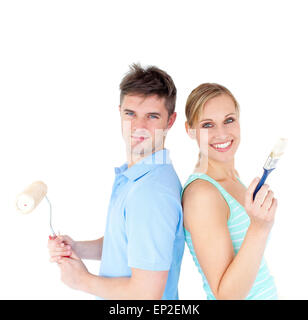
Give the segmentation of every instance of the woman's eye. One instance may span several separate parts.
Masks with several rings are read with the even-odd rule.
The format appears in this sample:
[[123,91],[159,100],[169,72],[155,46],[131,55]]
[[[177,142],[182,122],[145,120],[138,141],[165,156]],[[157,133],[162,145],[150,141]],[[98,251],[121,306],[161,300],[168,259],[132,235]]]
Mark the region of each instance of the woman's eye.
[[225,120],[225,123],[231,123],[235,121],[233,118],[229,118]]
[[213,125],[210,123],[204,123],[202,126],[202,128],[211,128]]

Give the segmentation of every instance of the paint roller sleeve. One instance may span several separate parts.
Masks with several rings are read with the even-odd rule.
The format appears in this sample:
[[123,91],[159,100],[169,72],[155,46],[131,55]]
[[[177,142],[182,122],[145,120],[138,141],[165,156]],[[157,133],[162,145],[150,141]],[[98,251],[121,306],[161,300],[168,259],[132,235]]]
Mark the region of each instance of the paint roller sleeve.
[[18,210],[21,212],[25,214],[32,212],[40,202],[45,196],[47,193],[47,185],[41,181],[37,181],[35,182],[34,182],[29,186],[21,193],[17,196],[16,205]]

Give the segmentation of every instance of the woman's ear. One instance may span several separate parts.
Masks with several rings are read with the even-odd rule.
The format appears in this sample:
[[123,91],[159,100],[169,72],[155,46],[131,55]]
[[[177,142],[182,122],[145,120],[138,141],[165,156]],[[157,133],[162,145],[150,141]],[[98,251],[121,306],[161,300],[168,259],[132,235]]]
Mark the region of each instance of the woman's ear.
[[194,129],[190,128],[188,123],[186,120],[185,124],[185,128],[188,135],[191,139],[196,139],[196,129]]

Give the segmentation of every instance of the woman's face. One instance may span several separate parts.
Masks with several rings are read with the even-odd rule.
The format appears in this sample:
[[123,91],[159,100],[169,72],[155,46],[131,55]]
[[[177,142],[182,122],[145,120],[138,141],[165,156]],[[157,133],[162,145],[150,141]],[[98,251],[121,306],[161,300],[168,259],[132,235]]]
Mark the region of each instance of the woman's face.
[[225,94],[222,94],[206,102],[203,108],[203,111],[198,121],[195,125],[196,133],[196,137],[200,150],[203,154],[208,156],[208,158],[218,162],[228,162],[233,160],[236,151],[240,142],[240,126],[237,111],[234,102],[231,97]]

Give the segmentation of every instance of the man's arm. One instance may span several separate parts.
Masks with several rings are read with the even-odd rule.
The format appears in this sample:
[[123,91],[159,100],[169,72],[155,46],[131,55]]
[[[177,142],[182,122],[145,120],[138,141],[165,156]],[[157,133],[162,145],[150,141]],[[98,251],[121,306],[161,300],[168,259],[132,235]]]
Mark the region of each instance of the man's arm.
[[127,299],[130,300],[136,299],[137,300],[149,299],[154,300],[162,298],[168,276],[168,271],[151,271],[134,268],[133,267],[131,277],[103,277],[90,274],[81,260],[74,252],[71,258],[66,258],[62,257],[58,262],[58,264],[61,269],[61,280],[67,285],[74,289],[80,290],[99,297],[110,300],[118,299],[123,300]]
[[103,237],[96,240],[90,241],[79,241],[75,242],[75,247],[73,248],[77,255],[83,259],[100,260],[101,260],[103,244],[103,238],[105,237]]
[[132,277],[126,277],[110,278],[97,276],[90,274],[89,275],[84,282],[84,286],[83,291],[87,292],[90,294],[110,300],[118,299],[123,300],[127,299],[134,300],[157,300],[162,298],[164,291],[168,275],[168,271],[151,271],[133,268],[132,269]]
[[72,250],[82,259],[86,259],[101,260],[102,251],[103,245],[103,237],[96,240],[90,241],[75,241],[67,235],[60,235],[53,239],[49,239],[48,244],[49,251],[50,255],[50,261],[55,262],[59,260],[63,256],[69,256],[72,254]]

